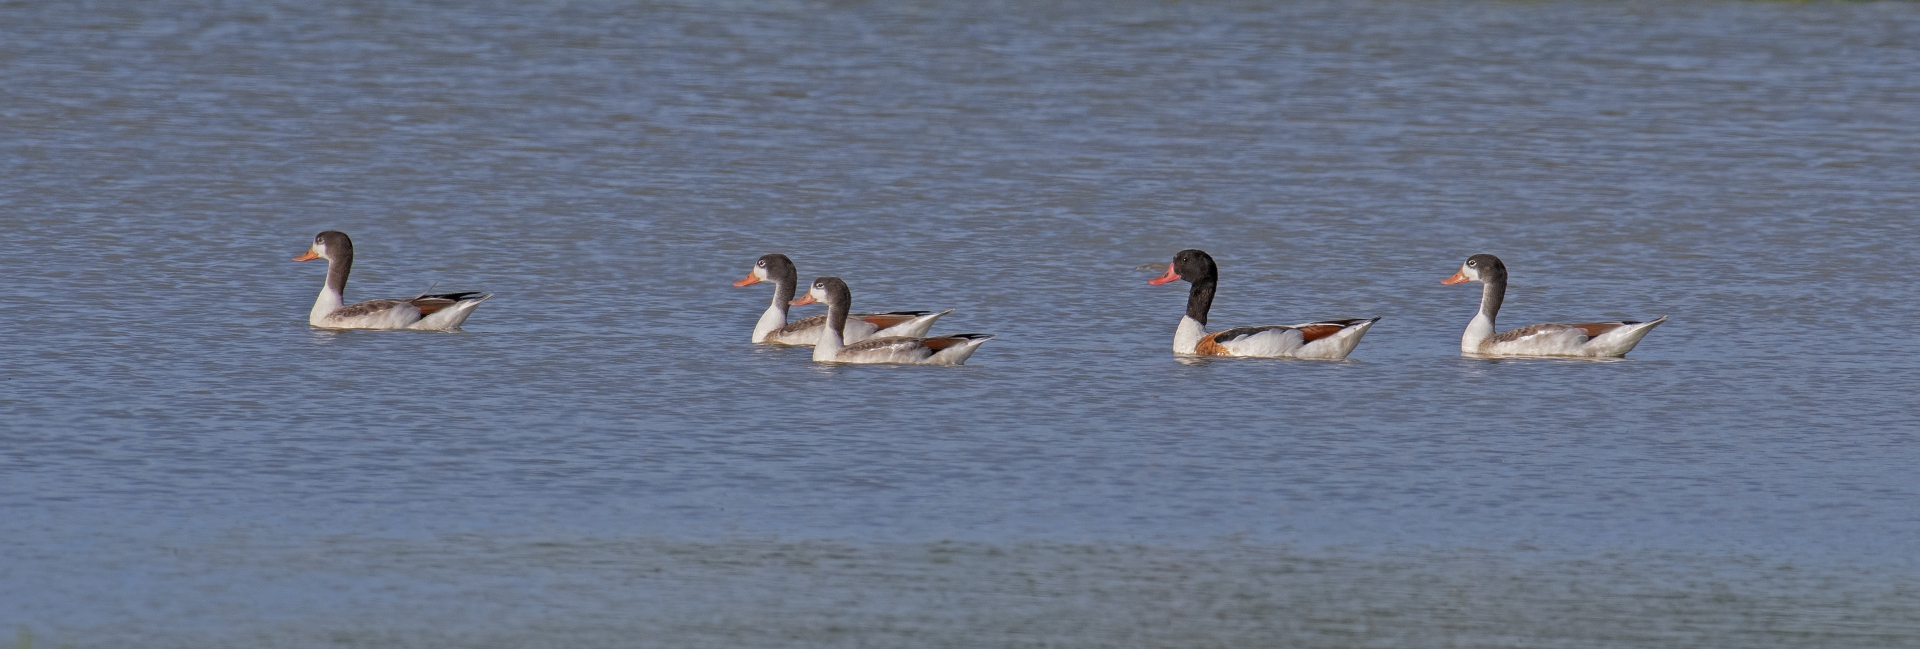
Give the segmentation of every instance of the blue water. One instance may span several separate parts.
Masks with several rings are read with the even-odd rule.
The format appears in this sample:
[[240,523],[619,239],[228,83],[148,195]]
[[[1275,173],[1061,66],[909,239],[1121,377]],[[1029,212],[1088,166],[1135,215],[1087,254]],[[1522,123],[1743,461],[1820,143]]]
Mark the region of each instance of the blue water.
[[[26,625],[46,646],[1257,646],[1915,646],[1916,432],[1914,254],[1920,7],[1904,3],[688,3],[447,6],[351,3],[0,5],[0,571],[0,625]],[[729,286],[767,251],[849,281],[858,309],[956,309],[935,330],[998,333],[964,367],[829,367],[746,339],[771,290]],[[1382,316],[1347,362],[1179,361],[1168,350],[1185,291],[1146,285],[1177,249],[1206,248],[1222,265],[1216,327]],[[1671,316],[1622,362],[1470,360],[1457,354],[1478,290],[1437,284],[1475,252],[1498,253],[1514,273],[1501,324]],[[346,230],[357,244],[350,300],[464,289],[496,292],[459,333],[315,331],[304,320],[324,270],[290,262],[320,229]]]

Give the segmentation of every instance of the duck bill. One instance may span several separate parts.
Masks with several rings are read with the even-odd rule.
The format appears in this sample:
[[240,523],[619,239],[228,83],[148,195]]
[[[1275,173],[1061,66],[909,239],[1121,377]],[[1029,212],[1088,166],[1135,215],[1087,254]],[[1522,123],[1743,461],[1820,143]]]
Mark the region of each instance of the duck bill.
[[292,261],[298,262],[312,260],[320,257],[320,255],[314,250],[311,247],[306,253],[292,258]]
[[1174,264],[1170,262],[1166,273],[1159,277],[1149,281],[1149,285],[1163,285],[1171,282],[1180,279]]
[[817,302],[811,294],[808,294],[790,302],[790,306],[797,306],[813,304]]
[[1440,281],[1444,285],[1453,285],[1472,281],[1464,274],[1464,270],[1461,270],[1449,277]]
[[733,286],[742,287],[752,285],[763,281],[757,276],[751,273],[744,278],[733,283]]

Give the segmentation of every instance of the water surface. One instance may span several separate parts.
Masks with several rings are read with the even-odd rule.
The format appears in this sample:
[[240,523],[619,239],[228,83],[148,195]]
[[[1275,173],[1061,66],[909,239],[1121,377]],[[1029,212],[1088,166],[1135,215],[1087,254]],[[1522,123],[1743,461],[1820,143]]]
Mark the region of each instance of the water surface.
[[[1888,647],[1920,645],[1920,540],[1913,287],[1920,9],[1912,4],[1356,2],[1248,3],[249,3],[0,4],[0,527],[0,621],[76,646],[1170,646]],[[826,367],[745,341],[771,290],[729,286],[767,251],[851,283],[858,308],[956,308],[935,330],[999,333],[964,368]],[[1383,316],[1348,362],[1177,361],[1168,350],[1185,291],[1144,282],[1185,247],[1205,248],[1222,264],[1216,326]],[[1498,253],[1514,272],[1502,323],[1672,316],[1624,362],[1466,360],[1456,350],[1478,291],[1437,284],[1474,252]],[[289,262],[323,228],[350,232],[358,248],[350,299],[469,289],[497,292],[457,334],[317,331],[304,324],[323,269]]]

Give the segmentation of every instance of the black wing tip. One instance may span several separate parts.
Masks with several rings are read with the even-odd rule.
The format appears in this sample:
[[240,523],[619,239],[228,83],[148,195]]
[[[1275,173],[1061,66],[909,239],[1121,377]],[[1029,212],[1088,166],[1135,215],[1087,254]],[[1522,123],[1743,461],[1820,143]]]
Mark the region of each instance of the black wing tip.
[[[421,296],[423,298],[436,298],[452,300],[457,302],[468,299],[473,296],[482,295],[483,291],[468,291],[462,292],[439,294],[429,294]],[[482,297],[491,297],[489,294]]]
[[1376,323],[1383,318],[1379,317],[1373,317],[1370,318],[1335,319],[1308,323],[1298,326],[1324,325],[1328,325],[1344,327],[1351,327],[1365,324],[1368,325]]
[[941,337],[950,338],[958,338],[972,340],[988,340],[997,337],[997,334],[977,333],[960,333],[956,334],[948,334]]

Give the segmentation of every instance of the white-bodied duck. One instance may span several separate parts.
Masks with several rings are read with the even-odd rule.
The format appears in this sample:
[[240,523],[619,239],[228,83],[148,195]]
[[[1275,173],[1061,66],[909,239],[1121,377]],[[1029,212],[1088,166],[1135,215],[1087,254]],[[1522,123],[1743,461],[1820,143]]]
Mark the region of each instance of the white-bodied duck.
[[828,307],[827,322],[813,351],[813,361],[868,364],[884,363],[938,365],[959,365],[964,363],[980,345],[995,336],[990,334],[969,333],[927,338],[911,337],[879,337],[849,344],[842,339],[851,306],[851,293],[845,282],[836,277],[822,277],[815,281],[806,295],[791,303],[796,306],[824,302]]
[[1210,333],[1206,331],[1207,319],[1217,282],[1217,266],[1209,254],[1196,248],[1177,252],[1164,275],[1148,282],[1160,286],[1176,280],[1187,280],[1191,285],[1186,315],[1181,320],[1175,333],[1173,351],[1178,354],[1209,356],[1320,359],[1343,359],[1356,347],[1365,333],[1380,318],[1329,320],[1298,324],[1243,327]]
[[[811,346],[816,344],[828,320],[827,313],[787,322],[790,303],[796,294],[798,273],[793,263],[786,255],[775,253],[760,257],[751,272],[744,278],[735,282],[734,286],[747,286],[766,281],[774,282],[775,291],[771,305],[763,314],[753,330],[751,342],[798,346]],[[936,320],[953,310],[943,311],[903,311],[851,314],[842,331],[844,341],[851,343],[875,337],[925,337]]]
[[342,329],[381,329],[450,330],[458,328],[476,307],[492,295],[478,292],[426,294],[406,299],[380,299],[345,305],[343,294],[353,260],[353,246],[347,234],[332,230],[319,233],[306,253],[293,258],[293,261],[306,261],[318,258],[328,260],[328,271],[325,283],[310,313],[309,324],[315,327]]
[[1667,319],[1665,315],[1648,322],[1624,321],[1572,324],[1534,324],[1499,333],[1495,332],[1495,319],[1503,301],[1508,279],[1507,269],[1499,258],[1490,254],[1476,254],[1467,259],[1455,274],[1442,280],[1441,284],[1452,285],[1476,280],[1484,285],[1479,311],[1466,328],[1461,341],[1462,355],[1485,356],[1523,356],[1621,357],[1631,351],[1644,336]]

